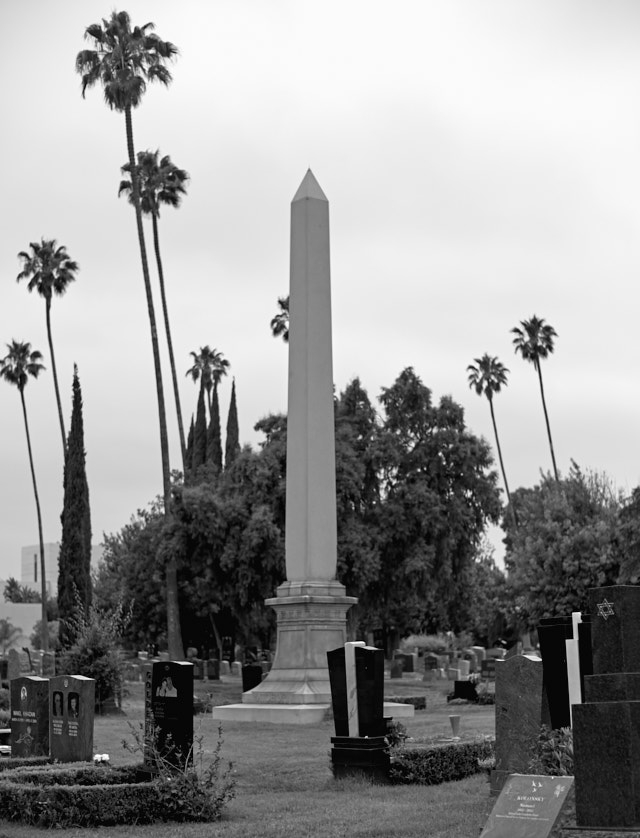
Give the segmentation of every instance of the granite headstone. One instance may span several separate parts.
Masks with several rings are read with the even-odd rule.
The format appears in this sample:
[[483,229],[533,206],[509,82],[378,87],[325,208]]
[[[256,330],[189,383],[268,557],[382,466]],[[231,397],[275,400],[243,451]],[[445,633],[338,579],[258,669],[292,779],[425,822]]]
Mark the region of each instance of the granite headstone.
[[496,737],[495,754],[495,767],[491,775],[491,793],[495,795],[501,790],[509,774],[526,772],[531,758],[531,750],[538,737],[543,718],[543,672],[542,661],[537,656],[520,655],[496,663],[495,712],[495,733]]
[[61,675],[50,678],[50,756],[59,762],[90,761],[93,757],[93,732],[95,708],[95,680],[81,675]]
[[619,830],[640,827],[640,586],[610,586],[589,591],[594,674],[585,677],[584,703],[573,706],[574,767],[576,787],[576,819],[578,828]]
[[20,676],[10,681],[11,713],[11,757],[21,757],[49,755],[49,680],[36,676]]
[[150,770],[156,770],[156,755],[178,766],[182,766],[192,758],[193,736],[193,664],[185,661],[160,661],[153,663],[145,684],[145,766]]

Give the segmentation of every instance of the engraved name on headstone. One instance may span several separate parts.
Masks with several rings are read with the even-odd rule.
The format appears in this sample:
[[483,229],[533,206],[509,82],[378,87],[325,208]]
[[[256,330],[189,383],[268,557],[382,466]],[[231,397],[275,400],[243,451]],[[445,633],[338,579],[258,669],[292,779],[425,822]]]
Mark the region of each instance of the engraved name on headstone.
[[557,820],[573,782],[573,777],[568,776],[556,777],[537,775],[512,774],[507,779],[482,832],[480,838],[548,838]]
[[59,675],[50,679],[50,750],[51,756],[61,762],[90,761],[93,757],[93,730],[95,707],[95,680],[81,675]]
[[43,756],[49,754],[49,680],[36,676],[21,676],[12,680],[10,685],[11,707],[11,757]]

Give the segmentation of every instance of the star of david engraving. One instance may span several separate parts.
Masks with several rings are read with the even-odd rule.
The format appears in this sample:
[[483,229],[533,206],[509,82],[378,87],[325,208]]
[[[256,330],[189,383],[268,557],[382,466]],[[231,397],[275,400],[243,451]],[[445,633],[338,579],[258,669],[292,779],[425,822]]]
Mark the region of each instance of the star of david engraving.
[[607,617],[614,615],[615,613],[613,606],[615,604],[610,602],[605,598],[601,603],[597,604],[598,616],[604,617],[605,621],[609,618]]

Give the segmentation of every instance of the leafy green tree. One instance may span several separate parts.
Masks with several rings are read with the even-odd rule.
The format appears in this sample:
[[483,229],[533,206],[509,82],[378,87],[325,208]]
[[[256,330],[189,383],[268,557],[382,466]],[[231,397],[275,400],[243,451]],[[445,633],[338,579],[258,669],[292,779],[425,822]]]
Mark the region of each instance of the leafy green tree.
[[232,382],[232,388],[226,427],[225,448],[225,457],[224,462],[225,470],[229,468],[240,452],[238,415],[237,410],[235,377]]
[[[162,204],[178,208],[186,191],[185,187],[189,177],[187,172],[174,165],[168,155],[164,156],[158,161],[159,149],[154,152],[146,150],[137,154],[141,212],[152,219],[154,245],[170,364],[184,473],[187,467],[185,439],[173,347],[165,288],[163,267],[160,250],[158,223]],[[130,202],[133,203],[133,188],[132,179],[125,179],[120,182],[119,195],[124,192],[128,194]],[[131,163],[121,166],[123,174],[131,174]]]
[[47,335],[50,353],[54,385],[63,447],[63,451],[66,456],[66,436],[51,329],[51,303],[54,295],[61,296],[65,293],[70,283],[74,281],[79,267],[77,263],[70,258],[64,246],[58,246],[55,239],[46,240],[42,238],[40,243],[34,242],[29,244],[30,252],[22,251],[17,256],[22,260],[23,268],[16,278],[18,282],[24,279],[28,280],[28,290],[37,292],[45,301]]
[[280,297],[277,299],[279,311],[272,319],[270,323],[271,330],[274,337],[281,337],[286,344],[289,340],[289,304],[290,298],[288,294],[286,297]]
[[617,533],[620,498],[606,475],[590,472],[585,473],[573,461],[568,476],[559,481],[546,474],[534,488],[518,489],[513,495],[519,511],[519,526],[517,530],[507,527],[505,564],[509,575],[509,582],[519,619],[529,627],[534,627],[541,618],[565,615],[588,609],[588,589],[616,583],[620,568]]
[[194,437],[195,431],[195,421],[192,413],[191,422],[187,439],[186,456],[187,472],[185,472],[185,481],[186,481],[188,473],[191,470],[193,462]]
[[124,638],[132,649],[143,649],[152,641],[164,649],[167,642],[166,600],[163,593],[165,582],[159,557],[164,527],[162,504],[156,502],[146,509],[138,511],[119,533],[104,535],[104,550],[94,578],[93,597],[95,606],[100,612],[107,613],[117,608],[120,602],[130,609],[130,619],[124,630]]
[[538,375],[543,408],[551,455],[555,480],[560,480],[556,463],[545,397],[541,368],[541,360],[546,359],[554,350],[554,339],[557,335],[556,330],[542,319],[534,315],[528,320],[523,320],[520,324],[522,328],[515,327],[511,331],[515,336],[513,342],[516,353],[520,353],[523,359],[533,364]]
[[467,366],[469,388],[475,389],[478,395],[485,395],[489,403],[492,422],[500,466],[502,474],[509,507],[514,519],[514,523],[517,528],[517,515],[512,503],[500,445],[493,403],[493,395],[500,392],[502,386],[506,386],[508,369],[495,357],[486,353],[480,358],[474,359],[476,364]]
[[48,634],[46,630],[47,616],[46,573],[41,511],[33,458],[24,391],[29,377],[37,378],[44,367],[41,362],[42,354],[36,350],[32,350],[29,342],[20,343],[14,340],[7,345],[8,353],[0,362],[0,378],[17,387],[20,395],[26,436],[29,460],[37,515],[40,557],[41,582],[42,622],[43,626],[42,639],[42,649],[48,652]]
[[358,603],[348,611],[349,628],[354,637],[358,632],[360,622],[370,612],[369,588],[379,577],[381,561],[376,524],[376,511],[380,498],[378,477],[374,460],[374,446],[378,431],[377,415],[359,379],[354,378],[336,400],[336,423],[335,434],[336,456],[337,544],[337,577],[345,585],[348,594],[358,597]]
[[473,635],[475,642],[488,647],[492,647],[517,627],[517,621],[506,574],[496,565],[493,546],[484,537],[478,548],[470,571],[469,584],[473,594],[470,605],[469,621],[467,628]]
[[640,487],[635,487],[631,494],[621,506],[618,515],[617,540],[618,553],[620,558],[620,571],[617,584],[640,584]]
[[91,581],[91,521],[88,484],[86,474],[86,458],[84,445],[83,408],[81,388],[78,376],[77,366],[74,366],[72,412],[64,474],[64,499],[62,516],[62,534],[59,558],[58,591],[58,604],[61,617],[59,640],[63,647],[69,647],[74,641],[71,620],[80,601],[85,611],[90,607],[92,594]]
[[399,635],[415,632],[432,633],[446,629],[458,631],[466,627],[472,594],[468,587],[469,573],[480,540],[488,523],[498,523],[501,511],[496,472],[490,470],[493,462],[489,445],[466,429],[462,408],[446,395],[434,406],[431,392],[410,367],[403,371],[391,387],[383,389],[380,399],[385,415],[376,443],[375,457],[379,474],[381,501],[377,510],[377,540],[381,557],[381,573],[370,589],[372,597],[371,620],[378,619],[387,638],[396,643]]
[[4,618],[0,618],[0,655],[5,658],[9,648],[11,648],[21,635],[21,630],[13,625],[10,620]]
[[199,393],[193,441],[193,447],[191,465],[193,475],[197,474],[197,469],[201,466],[205,464],[207,452],[207,430],[204,388],[201,387]]
[[57,670],[59,674],[76,674],[95,679],[95,708],[98,713],[107,713],[119,707],[124,679],[123,656],[121,650],[121,642],[129,620],[129,613],[122,603],[118,603],[115,608],[102,612],[93,605],[85,610],[79,598],[74,615],[71,619],[71,631],[74,641],[71,646],[63,650],[57,661]]
[[22,603],[36,603],[41,601],[41,595],[36,591],[27,586],[23,586],[13,577],[9,577],[4,588],[3,594],[5,602]]
[[209,426],[207,430],[207,439],[206,460],[213,477],[222,471],[222,456],[221,431],[219,407],[219,403],[217,391],[217,385],[214,385],[213,394],[211,405],[210,418]]
[[[171,520],[171,481],[165,404],[155,312],[152,294],[142,216],[139,179],[133,137],[132,110],[140,105],[148,83],[156,81],[168,86],[172,78],[166,65],[177,53],[177,48],[170,42],[161,40],[153,31],[153,23],[148,23],[141,27],[132,27],[128,13],[113,11],[110,18],[87,27],[84,36],[93,43],[94,49],[81,51],[76,57],[76,70],[82,77],[82,94],[99,82],[103,88],[105,101],[109,108],[124,114],[131,181],[132,202],[134,206],[153,352],[159,419],[165,516],[169,525]],[[176,564],[173,556],[168,556],[169,565],[166,569],[168,638],[171,658],[178,659],[183,657],[184,649],[180,632],[180,616],[178,610],[178,585]]]

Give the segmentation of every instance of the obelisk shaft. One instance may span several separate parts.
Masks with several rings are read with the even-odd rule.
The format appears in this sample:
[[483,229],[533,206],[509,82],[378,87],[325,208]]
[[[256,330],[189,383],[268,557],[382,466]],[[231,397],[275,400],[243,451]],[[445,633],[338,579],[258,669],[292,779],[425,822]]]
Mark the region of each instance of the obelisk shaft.
[[309,169],[291,203],[290,315],[287,448],[286,539],[286,572],[288,581],[335,580],[337,564],[337,544],[331,310],[329,212],[328,201]]

